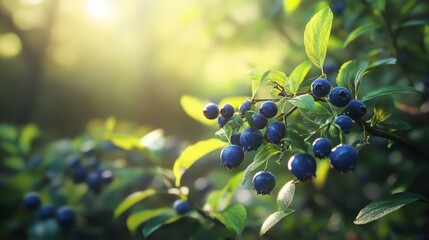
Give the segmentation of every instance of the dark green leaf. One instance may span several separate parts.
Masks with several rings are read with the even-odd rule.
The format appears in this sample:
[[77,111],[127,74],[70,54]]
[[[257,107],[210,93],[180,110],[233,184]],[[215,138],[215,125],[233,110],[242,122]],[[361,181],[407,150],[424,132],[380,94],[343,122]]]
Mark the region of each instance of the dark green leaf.
[[323,66],[326,55],[328,42],[330,34],[333,19],[333,15],[329,7],[326,7],[314,15],[307,24],[305,28],[304,35],[304,40],[305,50],[308,57],[314,65],[323,71]]
[[164,225],[170,223],[171,223],[181,218],[183,216],[176,216],[168,214],[162,214],[162,215],[155,217],[149,220],[144,224],[142,232],[144,237],[147,237]]
[[245,226],[247,217],[247,213],[245,207],[238,203],[234,203],[236,204],[231,205],[225,209],[221,212],[217,213],[214,214],[215,219],[216,218],[222,223],[229,229],[235,233],[236,235],[241,236]]
[[378,124],[379,125],[392,130],[397,131],[404,130],[408,130],[412,128],[412,126],[408,123],[404,121],[398,119],[394,119],[390,118]]
[[292,202],[294,197],[295,189],[295,185],[294,180],[290,180],[292,181],[287,182],[280,190],[277,197],[277,204],[280,210],[284,210],[288,208]]
[[424,44],[427,56],[428,54],[429,56],[429,24],[426,24],[424,28]]
[[400,192],[402,193],[397,193],[387,196],[381,198],[374,201],[370,203],[361,210],[358,215],[354,221],[355,224],[365,224],[378,219],[398,209],[407,204],[420,200],[428,203],[429,200],[423,196],[418,194],[405,192]]
[[298,90],[300,85],[304,79],[311,67],[311,63],[307,61],[306,61],[297,66],[292,72],[289,78],[289,91],[295,95]]
[[260,230],[260,236],[264,235],[264,234],[274,226],[281,220],[288,215],[294,212],[296,210],[290,209],[285,209],[278,211],[271,214],[264,222]]
[[340,69],[337,77],[336,82],[338,86],[345,87],[351,90],[354,95],[356,94],[359,89],[360,83],[364,74],[366,71],[368,64],[366,63],[360,63],[356,60],[351,60],[346,62],[342,65]]
[[393,86],[389,86],[376,89],[370,92],[365,96],[362,99],[362,101],[367,101],[372,99],[376,97],[380,97],[380,96],[397,94],[412,93],[419,93],[415,88],[407,86],[395,85],[391,85]]
[[248,165],[249,166],[245,169],[244,174],[242,178],[242,184],[244,184],[251,172],[252,172],[260,166],[267,162],[267,161],[271,161],[271,159],[275,160],[274,159],[278,158],[281,152],[280,148],[276,145],[270,143],[263,146],[259,149],[254,158],[252,163]]
[[360,26],[354,30],[348,35],[343,44],[344,49],[347,45],[360,36],[379,28],[379,25],[371,22]]
[[428,20],[424,19],[414,19],[416,20],[412,20],[402,23],[400,27],[408,27],[424,25],[428,23]]
[[397,60],[398,59],[391,57],[393,58],[388,58],[382,59],[372,63],[368,66],[367,71],[368,71],[379,66],[388,65],[395,65]]
[[149,220],[155,217],[162,215],[171,215],[175,214],[175,211],[171,208],[160,208],[158,209],[144,210],[133,214],[128,217],[127,222],[127,226],[130,231],[134,233],[140,225]]
[[314,99],[311,95],[307,94],[304,94],[288,100],[288,101],[302,111],[311,110],[315,109],[314,108]]
[[370,2],[375,9],[379,11],[384,11],[385,9],[385,0],[374,0],[370,1]]

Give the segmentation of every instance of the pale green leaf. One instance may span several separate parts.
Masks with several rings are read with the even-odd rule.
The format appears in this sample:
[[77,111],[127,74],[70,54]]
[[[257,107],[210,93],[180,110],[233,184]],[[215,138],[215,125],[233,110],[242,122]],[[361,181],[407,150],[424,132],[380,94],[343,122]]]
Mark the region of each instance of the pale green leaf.
[[233,197],[235,193],[235,191],[239,185],[244,173],[245,172],[241,171],[230,178],[226,185],[219,191],[214,191],[211,193],[207,199],[207,203],[212,206],[213,211],[217,211],[220,209],[222,209],[229,204]]
[[323,66],[326,55],[328,42],[330,34],[333,18],[332,12],[329,7],[325,7],[313,16],[307,24],[305,28],[304,35],[304,44],[306,53],[308,57],[314,65],[323,71]]
[[236,204],[231,205],[225,209],[221,212],[217,213],[214,214],[215,219],[216,218],[229,229],[235,233],[236,235],[241,236],[242,233],[246,224],[247,214],[246,210],[244,206],[238,203],[234,203]]
[[273,213],[265,220],[260,230],[260,236],[264,235],[265,233],[273,227],[281,220],[288,215],[294,212],[296,210],[290,209],[285,209]]
[[175,161],[173,168],[173,173],[176,179],[175,182],[176,186],[180,186],[181,177],[194,163],[202,157],[213,151],[223,147],[229,144],[218,139],[213,138],[208,140],[200,141],[187,147]]
[[328,174],[331,167],[330,162],[327,160],[322,160],[324,161],[319,161],[317,167],[316,171],[316,175],[317,177],[313,179],[313,181],[316,187],[320,189],[322,188],[326,181],[327,177]]
[[314,99],[311,95],[307,94],[304,94],[288,100],[288,102],[289,102],[300,109],[301,111],[312,110],[314,109],[314,103],[315,105]]
[[343,44],[344,49],[347,45],[356,39],[360,36],[372,31],[380,27],[378,24],[370,22],[370,23],[365,24],[358,27],[349,34],[345,40]]
[[362,101],[367,101],[373,99],[373,98],[388,95],[398,94],[413,93],[419,93],[415,88],[407,86],[396,85],[392,85],[386,87],[378,88],[366,94],[367,95],[362,98]]
[[301,1],[302,0],[283,0],[283,4],[284,12],[287,14],[293,13],[297,8],[300,5]]
[[28,153],[30,150],[32,141],[40,135],[40,131],[39,130],[35,124],[28,124],[22,129],[20,134],[19,141],[20,151],[21,149],[22,153]]
[[289,78],[289,88],[290,92],[294,94],[298,91],[299,87],[303,81],[304,81],[305,77],[311,68],[311,63],[307,61],[305,61],[296,67],[292,72]]
[[116,218],[119,216],[131,207],[137,203],[157,193],[156,192],[154,189],[146,189],[148,190],[135,192],[130,195],[123,200],[114,211],[114,218]]
[[248,71],[247,74],[247,75],[252,82],[252,97],[255,96],[256,93],[261,83],[266,80],[269,75],[270,71],[269,69],[263,67],[259,67]]
[[186,114],[195,120],[199,122],[208,126],[213,126],[217,124],[217,121],[208,119],[204,116],[203,111],[204,107],[210,102],[204,101],[193,96],[186,95],[182,95],[180,99],[180,103],[182,107]]
[[171,208],[160,208],[158,209],[148,210],[144,210],[133,214],[128,217],[127,222],[127,226],[129,230],[133,233],[135,232],[140,225],[153,218],[164,214],[171,215],[175,214],[175,211]]
[[294,180],[290,180],[292,181],[287,182],[279,191],[277,198],[277,204],[280,210],[283,210],[288,208],[292,202],[294,197],[295,191],[295,185]]
[[418,194],[405,192],[397,193],[383,197],[372,202],[367,205],[360,211],[358,215],[354,221],[355,224],[365,224],[371,222],[380,218],[398,209],[407,204],[417,201],[423,201],[429,204],[429,200],[423,196]]
[[113,134],[110,139],[113,143],[116,146],[126,150],[130,150],[136,148],[141,148],[144,146],[140,143],[140,139],[136,137],[130,135],[118,134]]

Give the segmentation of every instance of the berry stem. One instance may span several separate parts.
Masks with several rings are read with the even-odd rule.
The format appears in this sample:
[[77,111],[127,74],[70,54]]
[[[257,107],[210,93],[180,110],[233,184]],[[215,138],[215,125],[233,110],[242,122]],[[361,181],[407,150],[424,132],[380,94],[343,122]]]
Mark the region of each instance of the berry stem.
[[375,136],[376,136],[391,140],[407,148],[408,149],[417,156],[418,156],[428,162],[429,162],[429,156],[423,151],[419,148],[418,149],[417,145],[401,137],[396,135],[371,126],[371,125],[361,119],[357,119],[356,121],[361,127],[361,128]]

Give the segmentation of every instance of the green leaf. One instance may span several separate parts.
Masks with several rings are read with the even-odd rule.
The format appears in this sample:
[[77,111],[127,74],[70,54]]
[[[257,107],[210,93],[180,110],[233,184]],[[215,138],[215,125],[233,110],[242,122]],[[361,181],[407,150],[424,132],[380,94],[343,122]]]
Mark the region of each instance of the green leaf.
[[20,150],[25,154],[29,152],[30,150],[32,141],[40,135],[40,131],[39,130],[35,124],[27,124],[21,131],[19,141]]
[[287,77],[285,73],[281,71],[271,71],[269,76],[271,80],[272,81],[285,88],[286,88],[286,85]]
[[111,139],[110,139],[113,143],[115,145],[121,148],[126,150],[130,150],[136,148],[142,148],[143,146],[140,141],[140,138],[135,137],[130,135],[116,134],[112,134]]
[[238,203],[234,203],[236,204],[231,205],[225,209],[221,212],[217,213],[214,214],[215,219],[216,218],[222,223],[229,229],[235,233],[236,235],[241,236],[245,226],[247,217],[247,213],[245,207]]
[[260,230],[260,234],[258,235],[262,236],[263,235],[274,226],[281,220],[288,215],[294,212],[296,210],[290,209],[284,209],[279,211],[278,211],[271,214],[264,222]]
[[13,126],[4,124],[0,124],[0,139],[5,140],[12,142],[16,141],[17,137],[18,137],[18,133],[17,129]]
[[337,77],[336,82],[338,86],[345,87],[352,90],[353,95],[356,95],[359,89],[361,81],[363,76],[366,72],[368,66],[367,62],[361,63],[356,60],[351,60],[346,62],[342,65],[340,69]]
[[360,26],[354,30],[348,35],[343,44],[344,49],[347,45],[356,39],[360,36],[379,28],[379,25],[371,22]]
[[333,14],[329,7],[325,7],[313,16],[307,24],[305,28],[304,35],[304,40],[305,50],[308,57],[314,65],[323,71],[323,66],[326,55],[328,42],[330,34],[333,18]]
[[281,149],[277,145],[269,143],[261,147],[257,152],[254,158],[252,163],[248,165],[244,172],[241,183],[244,184],[251,172],[252,172],[260,166],[269,161],[272,159],[278,158],[281,153]]
[[173,173],[176,179],[175,183],[177,187],[180,186],[181,177],[197,160],[211,152],[227,145],[228,144],[216,138],[212,138],[207,140],[201,141],[187,147],[175,161],[173,168]]
[[377,124],[380,125],[386,128],[396,131],[403,130],[407,130],[412,129],[412,126],[408,123],[407,122],[402,120],[389,118],[389,119],[386,120],[380,123]]
[[365,96],[362,99],[362,101],[367,101],[372,99],[378,97],[386,95],[400,94],[409,93],[419,93],[415,88],[407,86],[396,85],[392,85],[390,86],[384,87],[376,89],[370,92]]
[[130,195],[123,200],[118,206],[115,210],[114,214],[114,218],[116,218],[119,216],[131,207],[140,201],[153,195],[157,193],[154,189],[146,189],[148,190],[135,192]]
[[300,4],[301,2],[301,0],[283,0],[283,7],[284,11],[286,14],[290,14],[294,12]]
[[207,119],[204,115],[203,112],[204,107],[209,103],[207,102],[192,96],[188,95],[183,95],[180,99],[180,103],[182,107],[186,114],[195,120],[205,125],[209,126],[213,126],[217,124],[217,121]]
[[429,24],[426,24],[424,28],[424,44],[427,56],[428,54],[429,56]]
[[291,93],[296,94],[296,93],[298,90],[300,85],[309,71],[311,67],[311,63],[307,61],[305,61],[296,67],[292,72],[289,78],[289,89]]
[[368,71],[379,66],[388,65],[395,65],[397,60],[398,59],[391,57],[393,58],[388,58],[382,59],[372,63],[368,66],[367,71]]
[[251,70],[247,72],[247,75],[252,82],[252,97],[255,96],[256,93],[261,83],[266,80],[270,72],[270,70],[266,68],[260,67]]
[[280,210],[284,210],[288,208],[292,202],[294,197],[295,191],[295,185],[294,180],[290,180],[292,181],[287,182],[280,190],[277,197],[277,204]]
[[402,23],[400,27],[402,28],[406,27],[410,27],[424,25],[428,23],[428,20],[422,19],[415,19],[413,20],[412,20]]
[[289,102],[300,109],[301,111],[312,110],[314,109],[314,103],[315,105],[314,99],[311,95],[307,94],[304,94],[288,100],[288,102]]
[[149,220],[155,217],[166,214],[171,215],[175,214],[175,211],[171,208],[158,208],[160,209],[147,210],[141,211],[133,214],[128,217],[127,222],[127,226],[129,230],[133,233],[135,232],[140,225]]
[[171,223],[178,220],[184,216],[178,215],[178,216],[167,214],[163,214],[149,220],[144,224],[142,232],[144,237],[147,237],[164,225],[167,224]]
[[4,158],[2,162],[4,165],[17,170],[21,170],[24,169],[25,165],[23,159],[21,157],[17,156],[12,156]]
[[[212,206],[213,211],[218,211],[218,210],[223,208],[223,206],[227,206],[230,202],[231,201],[233,196],[234,196],[235,191],[239,185],[244,173],[245,172],[241,171],[230,178],[226,185],[219,191],[213,191],[209,196],[207,199],[207,203],[211,206]],[[219,205],[222,204],[222,206]]]
[[384,11],[385,9],[385,0],[374,0],[370,1],[370,2],[374,8],[375,9],[379,11]]
[[367,205],[360,211],[358,215],[354,221],[355,224],[365,224],[378,219],[400,208],[405,205],[419,200],[424,202],[429,203],[429,200],[423,196],[418,194],[405,192],[400,192],[402,193],[397,193],[387,196],[378,199],[372,202]]

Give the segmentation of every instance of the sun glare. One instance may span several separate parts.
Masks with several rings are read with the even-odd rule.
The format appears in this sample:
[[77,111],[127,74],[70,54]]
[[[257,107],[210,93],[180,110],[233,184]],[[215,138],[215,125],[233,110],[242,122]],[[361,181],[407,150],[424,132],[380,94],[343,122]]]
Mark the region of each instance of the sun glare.
[[88,15],[89,16],[97,20],[106,20],[112,17],[113,15],[113,9],[110,3],[110,1],[106,0],[88,0],[86,7],[86,11]]

